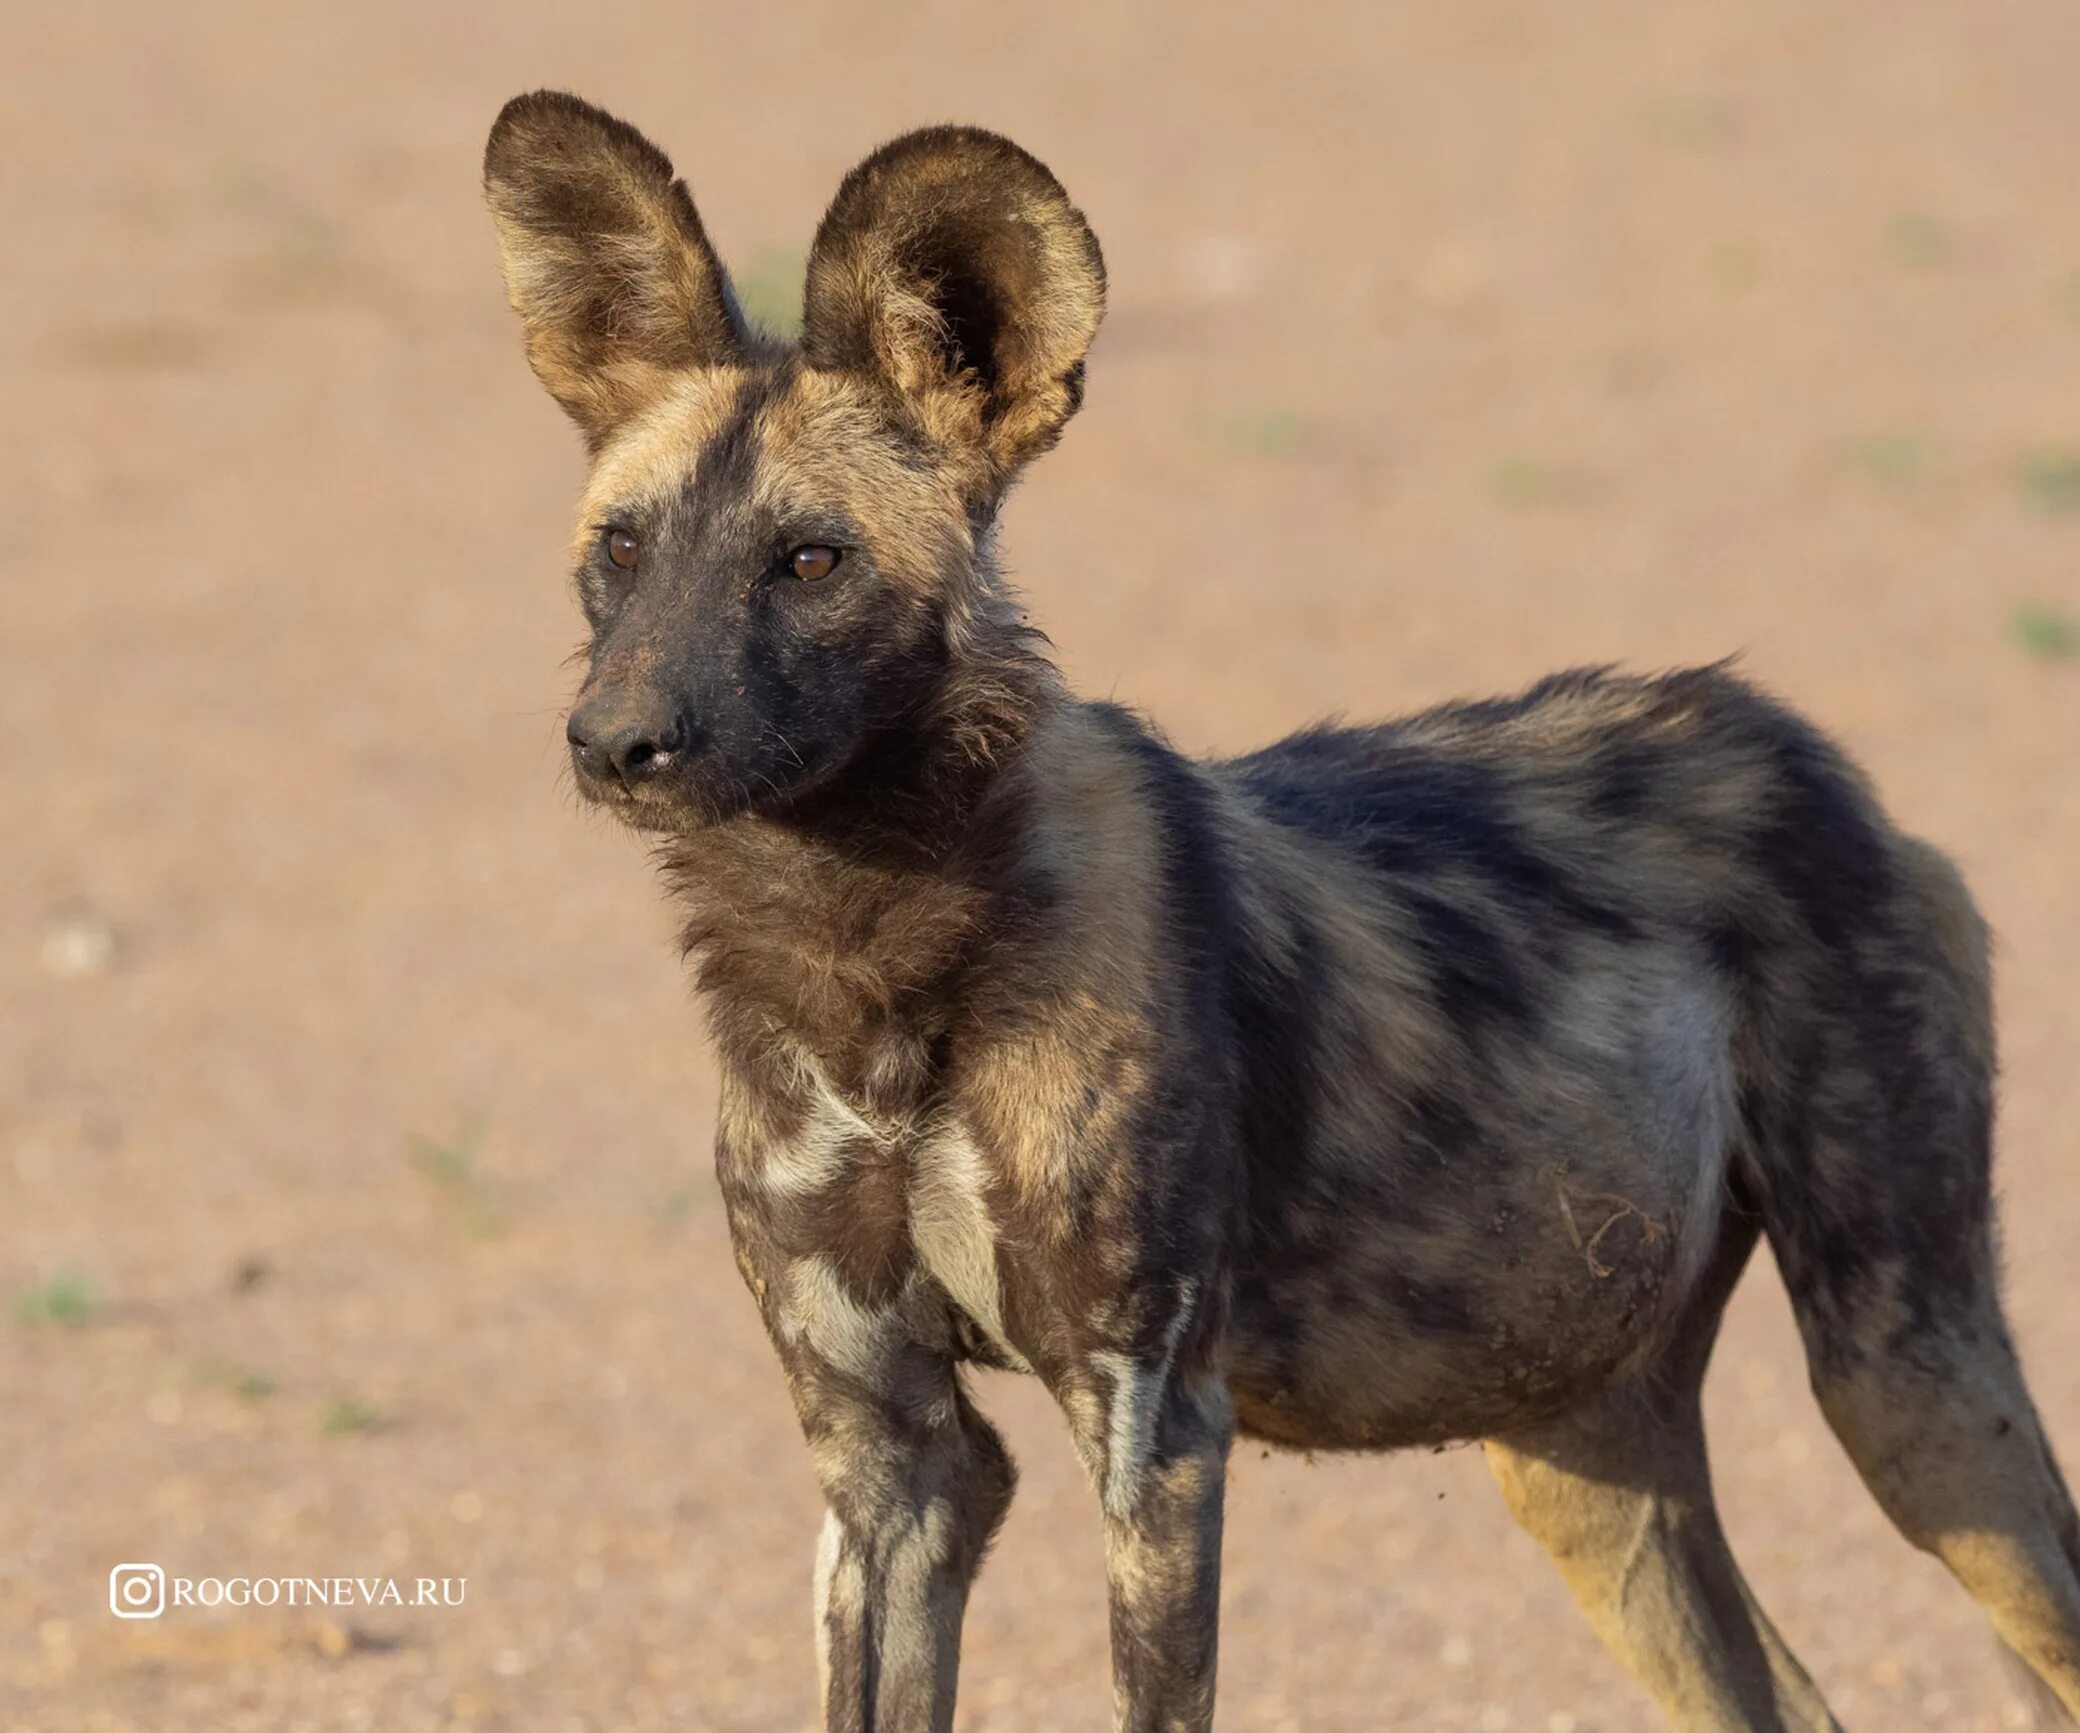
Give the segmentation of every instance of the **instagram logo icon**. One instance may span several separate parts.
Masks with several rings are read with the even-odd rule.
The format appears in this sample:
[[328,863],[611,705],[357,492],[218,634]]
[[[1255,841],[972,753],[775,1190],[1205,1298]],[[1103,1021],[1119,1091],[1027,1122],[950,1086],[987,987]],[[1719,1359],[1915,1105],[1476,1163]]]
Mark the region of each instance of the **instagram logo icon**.
[[114,1566],[109,1575],[109,1602],[111,1611],[120,1619],[144,1619],[157,1617],[164,1611],[166,1595],[164,1569],[154,1563],[125,1563]]

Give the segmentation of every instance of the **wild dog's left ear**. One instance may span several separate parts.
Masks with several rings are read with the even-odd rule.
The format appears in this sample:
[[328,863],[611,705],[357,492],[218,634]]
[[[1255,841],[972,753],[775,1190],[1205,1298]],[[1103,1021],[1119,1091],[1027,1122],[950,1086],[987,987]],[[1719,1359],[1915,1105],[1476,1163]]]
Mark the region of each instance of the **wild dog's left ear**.
[[808,264],[803,349],[812,367],[870,374],[903,394],[931,433],[949,445],[970,445],[986,463],[985,488],[994,489],[1020,464],[1048,448],[1081,402],[1084,358],[1102,319],[1106,276],[1096,238],[1061,186],[1041,163],[1001,136],[950,125],[913,132],[874,152],[845,178],[817,233]]

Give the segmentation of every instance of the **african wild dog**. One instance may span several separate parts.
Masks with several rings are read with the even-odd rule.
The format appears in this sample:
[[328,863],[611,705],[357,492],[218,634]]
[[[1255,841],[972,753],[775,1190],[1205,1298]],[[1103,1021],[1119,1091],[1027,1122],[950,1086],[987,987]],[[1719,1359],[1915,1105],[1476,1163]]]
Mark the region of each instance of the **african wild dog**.
[[1373,728],[1312,730],[1239,760],[1191,762],[1130,713],[1070,695],[995,570],[991,527],[1005,488],[1076,410],[1105,287],[1097,243],[1050,173],[1000,137],[936,127],[881,148],[846,177],[813,243],[799,347],[751,330],[670,163],[633,129],[571,97],[543,92],[509,104],[489,138],[486,187],[534,370],[583,430],[593,461],[573,557],[592,644],[568,739],[583,792],[659,837],[724,1068],[717,1161],[737,1258],[779,1355],[829,1505],[814,1582],[827,1725],[899,1733],[951,1727],[962,1606],[1013,1490],[1013,1465],[963,1386],[964,1362],[1033,1371],[1057,1398],[1104,1508],[1118,1727],[1201,1730],[1212,1720],[1224,1461],[1233,1433],[1319,1450],[1483,1439],[1513,1512],[1550,1550],[1605,1640],[1684,1728],[1827,1727],[1823,1700],[1743,1585],[1714,1511],[1698,1393],[1723,1304],[1763,1232],[1789,1282],[1823,1410],[1896,1525],[1946,1562],[2067,1710],[2080,1710],[2080,1528],[2020,1374],[1997,1299],[1988,1168],[1994,1062],[1984,928],[1950,864],[1891,825],[1858,772],[1811,727],[1718,667],[1647,680],[1591,671]]

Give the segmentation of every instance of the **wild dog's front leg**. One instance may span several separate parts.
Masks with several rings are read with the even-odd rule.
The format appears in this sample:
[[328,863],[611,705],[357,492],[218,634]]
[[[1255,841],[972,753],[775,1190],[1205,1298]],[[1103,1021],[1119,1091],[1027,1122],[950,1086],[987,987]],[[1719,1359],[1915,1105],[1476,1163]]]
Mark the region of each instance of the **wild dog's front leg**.
[[957,1381],[942,1306],[911,1266],[903,1235],[875,1228],[902,1218],[872,1207],[872,1168],[841,1178],[811,1207],[731,1160],[726,1148],[721,1168],[737,1257],[779,1354],[827,1504],[815,1574],[816,1637],[825,1724],[831,1733],[948,1733],[952,1727],[962,1618],[969,1588],[1010,1500],[1016,1475],[1000,1439],[968,1402]]
[[1104,1513],[1117,1733],[1202,1733],[1213,1725],[1225,1467],[1233,1429],[1232,1408],[1224,1382],[1209,1365],[1177,1365],[1174,1346],[1187,1325],[1182,1311],[1165,1346],[1153,1355],[1103,1351],[1086,1354],[1061,1395],[1079,1448],[1099,1489]]
[[1115,1726],[1122,1733],[1201,1733],[1213,1724],[1225,1466],[1233,1425],[1225,1393],[1172,1388],[1155,1423],[1161,1442],[1117,1500],[1106,1490],[1106,1543],[1115,1693]]
[[1011,1499],[1016,1474],[995,1431],[971,1409],[945,1362],[932,1363],[921,1353],[902,1366],[892,1388],[865,1391],[815,1358],[790,1356],[789,1377],[827,1504],[815,1570],[816,1639],[826,1724],[831,1733],[945,1733],[952,1727],[962,1620],[969,1588]]

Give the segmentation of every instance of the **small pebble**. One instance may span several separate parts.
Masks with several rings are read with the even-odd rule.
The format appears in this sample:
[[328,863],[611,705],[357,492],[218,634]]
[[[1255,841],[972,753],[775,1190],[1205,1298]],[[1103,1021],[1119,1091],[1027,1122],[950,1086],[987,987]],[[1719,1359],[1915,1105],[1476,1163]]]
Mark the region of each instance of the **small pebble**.
[[91,910],[76,907],[58,912],[45,923],[40,939],[40,957],[46,972],[60,979],[80,979],[105,973],[114,963],[118,943],[112,926]]

